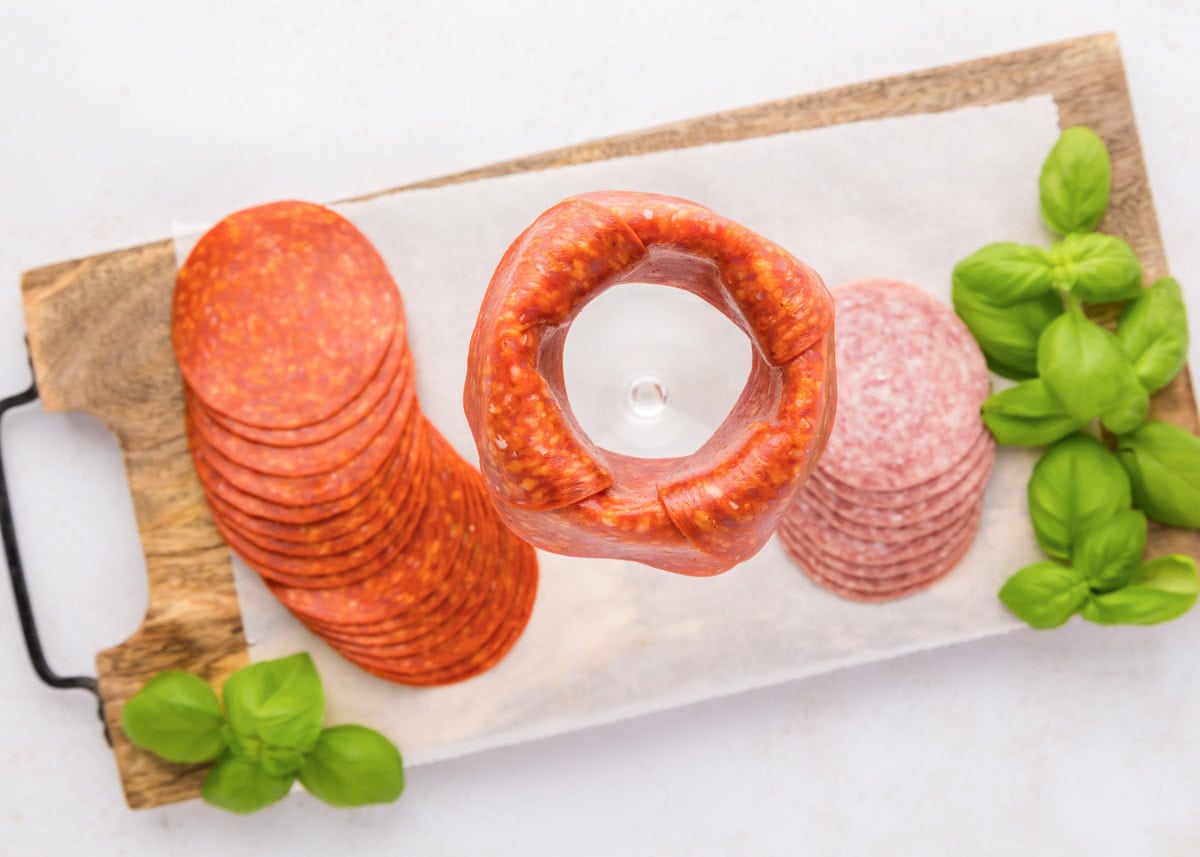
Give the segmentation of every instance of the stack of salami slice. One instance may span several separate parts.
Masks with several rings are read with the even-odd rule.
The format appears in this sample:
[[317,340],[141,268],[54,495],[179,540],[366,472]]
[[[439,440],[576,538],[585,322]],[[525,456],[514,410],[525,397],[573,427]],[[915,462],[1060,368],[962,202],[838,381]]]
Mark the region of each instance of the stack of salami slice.
[[783,545],[800,568],[817,584],[843,597],[861,601],[884,601],[913,594],[937,582],[956,567],[974,540],[981,518],[984,492],[994,459],[994,442],[980,419],[980,406],[988,394],[990,381],[985,359],[967,328],[950,310],[917,287],[893,281],[873,280],[851,283],[834,290],[839,403],[831,436],[815,471],[785,515],[779,532]]
[[466,679],[493,666],[512,648],[530,617],[537,585],[536,554],[497,520],[478,472],[468,465],[423,417],[415,394],[414,367],[400,295],[377,251],[351,224],[327,208],[287,201],[228,216],[202,238],[179,272],[173,310],[173,342],[184,379],[187,440],[215,523],[227,542],[264,580],[286,608],[346,658],[380,677],[411,685],[445,684]]

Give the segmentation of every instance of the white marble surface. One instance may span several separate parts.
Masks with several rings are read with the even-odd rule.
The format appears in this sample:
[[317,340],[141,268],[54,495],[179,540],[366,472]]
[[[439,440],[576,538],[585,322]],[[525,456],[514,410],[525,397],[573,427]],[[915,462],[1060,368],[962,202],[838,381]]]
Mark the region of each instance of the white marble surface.
[[[1194,105],[1200,10],[1191,2],[840,3],[612,4],[347,4],[336,14],[321,4],[5,3],[0,6],[0,287],[0,391],[15,391],[27,383],[16,275],[27,267],[162,237],[174,221],[205,222],[243,204],[284,196],[330,199],[663,121],[1105,29],[1119,32],[1168,255],[1191,300],[1193,328],[1200,331],[1200,174],[1195,163],[1200,124]],[[212,812],[197,803],[137,814],[126,811],[87,696],[49,692],[33,680],[7,594],[0,598],[0,852],[17,855],[262,853],[563,854],[1194,854],[1200,845],[1200,613],[1156,629],[1100,629],[1077,622],[1057,633],[1029,632],[892,661],[412,771],[409,792],[397,806],[346,813],[299,796],[248,820]],[[6,420],[4,440],[23,547],[49,655],[59,671],[90,671],[93,652],[128,635],[145,604],[140,554],[115,444],[93,420],[29,408]]]

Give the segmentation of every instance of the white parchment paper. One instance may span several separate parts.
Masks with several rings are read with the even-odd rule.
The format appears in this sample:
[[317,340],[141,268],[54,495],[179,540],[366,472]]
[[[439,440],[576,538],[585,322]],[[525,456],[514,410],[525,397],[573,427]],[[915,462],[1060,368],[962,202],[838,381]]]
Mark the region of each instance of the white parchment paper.
[[[691,579],[628,563],[541,555],[541,583],[535,611],[523,639],[496,669],[458,686],[411,690],[372,678],[339,658],[289,616],[248,568],[235,559],[237,585],[252,659],[259,660],[310,650],[326,683],[330,722],[369,723],[395,739],[412,765],[558,733],[889,657],[1005,632],[1019,626],[995,596],[1006,575],[1039,557],[1027,517],[1024,488],[1034,457],[1023,450],[1002,449],[987,492],[980,535],[959,569],[927,593],[884,605],[861,605],[837,599],[807,581],[774,540],[754,559],[715,579]],[[876,275],[911,281],[948,303],[950,272],[956,261],[991,240],[1043,241],[1037,213],[1036,179],[1042,160],[1057,136],[1057,111],[1051,97],[987,107],[853,124],[582,165],[443,188],[407,192],[338,208],[367,234],[386,259],[404,297],[423,411],[470,462],[477,459],[460,405],[468,341],[491,271],[511,240],[543,210],[572,193],[601,189],[630,189],[678,195],[700,202],[779,242],[819,271],[830,285]],[[176,236],[178,258],[185,258],[199,233]]]

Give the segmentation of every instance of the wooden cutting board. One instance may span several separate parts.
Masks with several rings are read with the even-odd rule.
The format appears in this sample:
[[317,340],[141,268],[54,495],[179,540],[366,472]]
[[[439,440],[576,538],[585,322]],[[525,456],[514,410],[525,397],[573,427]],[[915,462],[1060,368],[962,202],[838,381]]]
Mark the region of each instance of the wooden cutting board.
[[[172,240],[168,240],[25,272],[21,284],[34,374],[44,407],[50,411],[85,410],[103,421],[115,435],[123,453],[149,577],[149,605],[143,624],[126,642],[97,654],[98,676],[125,796],[131,808],[151,807],[199,796],[203,767],[167,764],[129,744],[120,727],[121,706],[151,675],[168,668],[194,671],[217,684],[248,660],[229,552],[209,517],[184,438],[181,381],[172,351],[168,322],[176,267]],[[1105,34],[772,102],[579,145],[387,191],[374,196],[596,160],[878,118],[934,112],[1050,94],[1057,101],[1062,126],[1088,124],[1106,140],[1114,163],[1111,207],[1101,229],[1126,237],[1138,252],[1149,280],[1168,274],[1116,37]],[[1153,399],[1153,416],[1197,431],[1197,412],[1188,370]],[[1200,554],[1200,533],[1153,527],[1150,551]]]

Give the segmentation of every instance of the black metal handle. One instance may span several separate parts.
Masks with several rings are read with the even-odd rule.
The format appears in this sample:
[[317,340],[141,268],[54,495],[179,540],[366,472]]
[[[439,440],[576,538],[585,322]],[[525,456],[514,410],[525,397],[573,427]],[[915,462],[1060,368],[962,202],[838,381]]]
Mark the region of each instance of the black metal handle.
[[[27,651],[35,672],[41,681],[55,689],[82,689],[94,694],[98,702],[98,716],[104,727],[104,736],[110,747],[112,742],[105,715],[103,699],[100,694],[97,679],[89,676],[61,676],[54,672],[47,662],[36,625],[17,542],[14,522],[3,463],[2,444],[0,444],[0,535],[2,535],[10,579]],[[38,393],[35,381],[27,390],[0,401],[0,430],[4,416],[10,409],[38,400]]]

